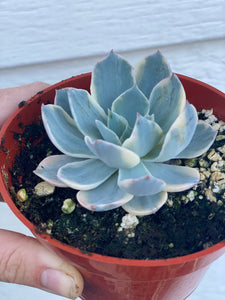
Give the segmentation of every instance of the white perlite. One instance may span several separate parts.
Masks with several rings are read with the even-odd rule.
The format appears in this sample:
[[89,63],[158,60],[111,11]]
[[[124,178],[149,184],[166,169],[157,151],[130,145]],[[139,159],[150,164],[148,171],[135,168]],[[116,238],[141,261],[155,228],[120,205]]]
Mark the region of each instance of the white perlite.
[[118,233],[119,232],[123,230],[127,231],[127,236],[129,237],[133,237],[135,236],[134,232],[132,232],[139,223],[139,222],[138,218],[135,215],[127,214],[124,217],[123,215],[122,221],[118,229]]

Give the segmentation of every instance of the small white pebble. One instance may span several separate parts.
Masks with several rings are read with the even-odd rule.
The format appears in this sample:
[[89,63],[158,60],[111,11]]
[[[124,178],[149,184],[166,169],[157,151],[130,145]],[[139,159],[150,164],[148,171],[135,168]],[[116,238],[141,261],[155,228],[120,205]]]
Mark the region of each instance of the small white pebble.
[[225,122],[221,120],[219,121],[220,127],[219,131],[221,132],[225,130]]
[[124,229],[130,229],[134,228],[139,224],[139,220],[138,219],[135,215],[127,214],[124,217],[123,215],[122,221],[120,227],[122,227]]
[[225,184],[225,173],[217,171],[217,172],[212,173],[211,177],[210,178],[211,181],[215,183],[215,182],[220,186],[223,184]]
[[223,201],[219,200],[217,202],[218,206],[222,206],[223,205]]
[[225,135],[218,135],[217,134],[216,141],[220,141],[225,139]]
[[217,131],[220,129],[220,124],[218,123],[214,123],[213,125],[212,123],[212,128]]
[[54,193],[55,189],[55,186],[52,185],[45,181],[39,183],[35,186],[34,191],[36,195],[42,197],[42,196],[46,196]]
[[191,202],[192,201],[195,199],[195,195],[194,190],[193,192],[192,190],[188,192],[187,196]]
[[200,180],[203,181],[205,180],[206,176],[202,173],[200,171]]
[[169,207],[173,207],[173,200],[169,199],[168,198],[167,203]]
[[214,172],[218,171],[218,162],[214,162],[211,166],[211,168],[210,168],[212,172]]
[[212,124],[218,120],[214,115],[210,115],[205,121],[206,123],[211,124]]
[[223,168],[225,163],[225,161],[224,160],[220,160],[219,162],[218,160],[218,168]]
[[[199,162],[200,167],[205,168],[207,168],[209,166],[209,162],[208,162],[204,159],[200,159]],[[200,170],[201,170],[201,169],[200,168]]]
[[213,113],[213,109],[209,109],[211,110],[205,110],[204,115],[205,113],[205,117],[208,117],[212,115]]
[[217,150],[224,154],[225,152],[225,145],[222,146],[216,149],[219,149]]
[[219,153],[214,150],[216,149],[211,149],[211,150],[207,156],[210,161],[215,161],[213,162],[221,160],[222,158]]
[[209,178],[211,175],[211,173],[207,170],[202,173],[204,174],[206,178]]
[[215,193],[219,193],[221,189],[220,188],[215,182],[213,189],[211,190]]
[[215,196],[213,194],[212,190],[208,189],[205,190],[205,195],[207,199],[211,202],[216,202],[217,200]]
[[127,236],[130,238],[131,238],[135,237],[135,233],[133,231],[131,234],[130,232]]

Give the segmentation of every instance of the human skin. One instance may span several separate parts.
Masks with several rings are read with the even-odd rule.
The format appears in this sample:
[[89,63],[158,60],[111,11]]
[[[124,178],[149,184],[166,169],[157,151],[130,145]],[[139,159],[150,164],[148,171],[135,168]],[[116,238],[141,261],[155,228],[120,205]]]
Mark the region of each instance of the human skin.
[[[10,231],[0,229],[0,281],[31,286],[44,290],[51,293],[66,297],[71,299],[75,299],[81,295],[83,288],[83,279],[80,273],[70,264],[51,251],[42,246],[35,238],[26,236],[22,234]],[[47,83],[40,82],[37,82],[14,88],[0,89],[0,128],[15,109],[16,109],[21,101],[27,100],[41,90],[42,90],[49,86]]]

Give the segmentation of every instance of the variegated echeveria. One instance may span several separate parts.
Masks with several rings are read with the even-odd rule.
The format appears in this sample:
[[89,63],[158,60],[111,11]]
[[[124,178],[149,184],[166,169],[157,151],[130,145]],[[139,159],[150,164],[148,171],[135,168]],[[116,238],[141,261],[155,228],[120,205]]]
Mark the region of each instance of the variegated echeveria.
[[68,187],[78,190],[77,199],[81,205],[90,210],[97,211],[105,211],[121,206],[129,213],[137,215],[147,215],[156,212],[167,200],[167,193],[183,191],[190,188],[199,182],[199,173],[196,169],[185,166],[172,165],[175,158],[193,158],[201,155],[208,149],[215,139],[216,133],[210,125],[198,120],[196,109],[186,99],[184,88],[176,75],[172,73],[166,61],[159,51],[141,61],[134,70],[128,62],[112,51],[109,55],[96,65],[92,74],[90,94],[85,90],[73,88],[57,90],[54,105],[42,105],[42,118],[47,133],[51,141],[63,154],[46,157],[34,171],[39,177],[52,184],[59,187]]

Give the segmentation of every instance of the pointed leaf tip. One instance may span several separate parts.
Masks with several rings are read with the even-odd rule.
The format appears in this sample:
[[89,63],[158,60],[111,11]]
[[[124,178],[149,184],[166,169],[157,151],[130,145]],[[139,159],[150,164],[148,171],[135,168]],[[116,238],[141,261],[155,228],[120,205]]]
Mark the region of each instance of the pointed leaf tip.
[[127,90],[123,93],[116,99],[115,100],[112,105],[112,111],[113,111],[126,119],[131,127],[132,129],[136,121],[137,116],[137,112],[144,116],[149,112],[149,102],[148,100],[142,92],[137,86],[133,85],[130,89]]
[[148,99],[154,87],[163,79],[171,75],[171,69],[163,55],[162,55],[160,51],[158,51],[153,54],[143,59],[139,62],[135,68],[135,75],[137,84]]
[[92,74],[91,87],[91,93],[103,109],[107,112],[107,110],[111,108],[112,102],[121,94],[128,89],[133,85],[135,81],[132,72],[132,66],[124,59],[115,53],[116,52],[111,51],[108,56],[106,56],[103,60],[96,64]]

